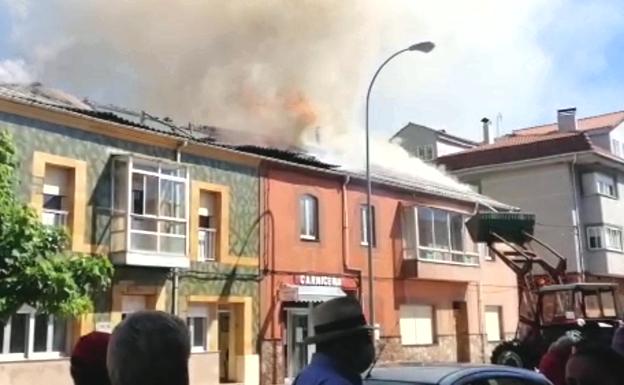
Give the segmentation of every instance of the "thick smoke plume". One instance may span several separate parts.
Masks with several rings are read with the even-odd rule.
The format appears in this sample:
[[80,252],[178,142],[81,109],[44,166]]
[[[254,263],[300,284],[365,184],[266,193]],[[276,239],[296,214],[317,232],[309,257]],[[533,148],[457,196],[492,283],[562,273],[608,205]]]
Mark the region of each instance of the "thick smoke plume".
[[[263,135],[262,144],[284,147],[306,147],[325,159],[359,169],[363,166],[362,114],[362,102],[370,76],[387,49],[380,42],[391,43],[392,49],[414,43],[412,36],[401,36],[395,26],[408,23],[400,8],[390,6],[384,2],[356,0],[330,1],[326,0],[194,1],[143,0],[110,2],[103,0],[52,0],[44,5],[22,0],[14,13],[24,22],[15,24],[13,34],[27,50],[23,54],[38,81],[101,101],[127,105],[170,117],[181,124],[188,121],[243,132],[241,140],[252,140],[250,133]],[[403,149],[380,138],[373,143],[373,161],[387,168],[399,168],[410,173],[456,183],[417,160],[411,159]]]
[[[377,50],[377,21],[382,10],[371,2],[349,1],[180,1],[154,0],[111,2],[100,0],[86,2],[70,0],[59,2],[59,9],[72,10],[58,15],[57,21],[39,26],[23,27],[22,36],[36,35],[27,28],[50,28],[37,36],[48,35],[46,41],[33,44],[32,60],[37,74],[45,84],[50,80],[91,95],[99,88],[121,87],[132,94],[132,104],[184,122],[190,121],[243,131],[268,134],[288,143],[298,143],[303,129],[319,127],[323,130],[333,127],[346,130],[352,125],[355,102],[360,100],[362,72],[370,70],[366,65]],[[131,83],[116,85],[115,79],[131,79]],[[38,11],[33,5],[28,11],[31,16]]]

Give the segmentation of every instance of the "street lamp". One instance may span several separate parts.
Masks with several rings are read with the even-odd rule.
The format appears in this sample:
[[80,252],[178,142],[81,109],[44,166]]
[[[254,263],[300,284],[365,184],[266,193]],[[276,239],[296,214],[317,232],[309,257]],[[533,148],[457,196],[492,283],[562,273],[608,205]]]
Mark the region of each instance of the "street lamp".
[[368,237],[367,242],[369,301],[369,321],[372,326],[375,326],[374,305],[374,297],[373,293],[374,285],[374,273],[372,253],[373,242],[372,237],[371,180],[370,169],[370,146],[369,123],[369,106],[371,90],[378,75],[387,63],[397,56],[405,52],[412,51],[419,51],[425,53],[432,51],[435,46],[432,42],[427,41],[414,44],[393,54],[384,61],[379,67],[374,74],[368,88],[366,100],[365,134],[366,140],[366,178],[367,188],[366,205],[367,209],[366,222],[367,233]]

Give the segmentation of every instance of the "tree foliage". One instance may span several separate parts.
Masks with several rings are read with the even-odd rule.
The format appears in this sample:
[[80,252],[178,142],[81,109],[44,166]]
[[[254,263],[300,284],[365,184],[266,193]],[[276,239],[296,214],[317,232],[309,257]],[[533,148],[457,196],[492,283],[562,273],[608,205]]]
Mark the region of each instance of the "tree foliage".
[[11,137],[7,132],[0,132],[0,319],[6,318],[25,303],[45,313],[73,316],[93,310],[93,296],[98,292],[106,289],[110,286],[113,269],[109,260],[103,257],[71,253],[67,251],[68,236],[65,230],[44,225],[34,210],[22,202],[17,195],[18,181],[17,177],[18,165],[16,150]]

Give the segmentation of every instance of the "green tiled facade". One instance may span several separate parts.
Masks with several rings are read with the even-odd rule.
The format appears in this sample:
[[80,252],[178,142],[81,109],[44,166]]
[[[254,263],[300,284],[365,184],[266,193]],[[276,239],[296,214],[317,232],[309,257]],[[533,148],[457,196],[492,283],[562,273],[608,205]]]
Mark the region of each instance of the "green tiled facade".
[[[25,201],[29,201],[33,189],[42,189],[43,181],[32,178],[32,152],[37,151],[85,161],[87,165],[88,206],[86,212],[85,241],[94,245],[108,245],[111,201],[111,157],[116,154],[136,154],[175,161],[175,151],[117,139],[73,128],[0,112],[0,130],[7,130],[12,134],[20,157],[21,193]],[[259,204],[259,176],[255,168],[219,160],[182,154],[182,162],[190,168],[190,179],[228,186],[230,191],[229,240],[230,255],[259,258],[259,230],[258,226]],[[254,332],[257,328],[258,306],[257,268],[226,265],[214,263],[194,263],[189,271],[182,271],[180,281],[180,299],[187,295],[246,296],[253,297]],[[151,282],[164,283],[167,287],[167,293],[171,293],[170,273],[167,269],[149,268],[118,268],[115,280],[133,280],[147,284]],[[105,321],[109,315],[111,297],[97,299],[96,321]],[[169,295],[167,299],[169,309],[171,299]]]

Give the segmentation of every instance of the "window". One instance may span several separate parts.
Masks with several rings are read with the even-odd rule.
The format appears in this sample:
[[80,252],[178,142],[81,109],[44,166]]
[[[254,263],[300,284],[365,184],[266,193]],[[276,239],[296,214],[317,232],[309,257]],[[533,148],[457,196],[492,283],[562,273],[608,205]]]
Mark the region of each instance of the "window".
[[404,259],[416,259],[418,256],[416,234],[417,231],[416,226],[416,208],[412,207],[403,207],[401,218],[401,225],[403,245],[403,252],[402,254]]
[[449,262],[468,264],[478,264],[478,250],[477,246],[468,235],[464,225],[465,218],[462,214],[450,212],[438,209],[423,207],[418,208],[418,234],[419,258],[425,260]]
[[434,156],[433,145],[422,145],[416,147],[416,156],[421,159],[426,161],[433,160]]
[[498,342],[502,340],[502,306],[485,306],[485,326],[487,338],[487,342]]
[[608,249],[606,250],[623,251],[622,238],[622,230],[619,228],[611,226],[589,226],[587,229],[587,241],[588,249],[593,250]]
[[46,225],[58,227],[62,227],[67,226],[68,210],[67,200],[70,187],[70,176],[69,169],[50,165],[46,165],[45,170],[43,190],[43,201],[42,222]]
[[0,323],[0,352],[0,358],[4,356],[10,359],[32,358],[37,359],[48,357],[57,357],[65,352],[65,348],[67,332],[66,321],[60,317],[39,313],[34,309],[28,306],[22,306],[18,312],[10,317],[6,323]]
[[[368,246],[369,238],[368,234],[367,217],[367,205],[361,205],[360,208],[361,235],[361,245]],[[371,210],[372,214],[371,216],[372,242],[372,246],[376,245],[376,223],[375,207],[371,205]]]
[[616,181],[612,176],[605,174],[597,172],[590,173],[586,173],[582,175],[583,190],[585,195],[590,195],[597,194],[615,198],[617,197],[617,192]]
[[[112,252],[130,250],[148,253],[182,255],[186,255],[187,227],[187,189],[188,185],[186,168],[178,164],[171,164],[131,157],[116,157],[114,162],[113,181],[113,217],[111,221]],[[125,245],[126,230],[129,226],[129,245]]]
[[318,200],[313,196],[309,195],[305,195],[300,198],[300,238],[306,240],[318,240]]
[[204,191],[200,191],[200,203],[198,215],[198,222],[199,226],[198,231],[198,261],[210,261],[215,260],[216,254],[217,226],[217,198],[215,193]]
[[612,142],[612,153],[617,156],[621,156],[621,149],[620,142],[616,139],[612,139],[611,144]]
[[190,305],[187,314],[187,325],[189,329],[190,340],[192,351],[199,352],[208,350],[208,321],[209,317],[207,305]]
[[434,344],[433,307],[429,305],[400,305],[400,327],[401,341],[402,345],[429,345]]

